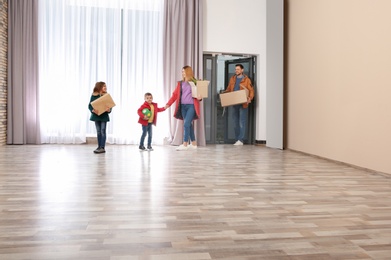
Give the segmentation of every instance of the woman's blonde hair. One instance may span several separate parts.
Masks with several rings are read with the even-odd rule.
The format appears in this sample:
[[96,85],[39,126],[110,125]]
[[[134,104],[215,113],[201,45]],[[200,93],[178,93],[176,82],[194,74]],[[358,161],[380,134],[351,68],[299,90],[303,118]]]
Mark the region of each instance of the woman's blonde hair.
[[194,79],[194,75],[193,71],[191,67],[186,65],[187,66],[185,66],[182,68],[185,72],[185,77],[182,79],[185,81],[190,81]]

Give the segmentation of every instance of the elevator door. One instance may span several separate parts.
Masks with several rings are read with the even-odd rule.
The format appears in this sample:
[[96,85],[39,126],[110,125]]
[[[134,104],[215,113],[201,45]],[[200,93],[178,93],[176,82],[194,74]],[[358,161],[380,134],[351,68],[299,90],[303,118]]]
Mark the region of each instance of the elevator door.
[[[203,100],[204,106],[205,135],[207,144],[230,144],[235,142],[234,129],[232,119],[232,112],[230,107],[223,108],[220,101],[219,94],[227,88],[229,79],[235,73],[235,65],[240,62],[244,67],[244,73],[249,76],[252,81],[255,90],[256,83],[254,82],[255,76],[255,71],[254,64],[256,64],[255,57],[241,56],[204,54],[203,66],[204,70],[203,73],[204,79],[210,81],[208,97]],[[253,144],[255,140],[255,113],[254,109],[256,100],[253,100],[249,107],[247,124],[245,138],[245,143]]]

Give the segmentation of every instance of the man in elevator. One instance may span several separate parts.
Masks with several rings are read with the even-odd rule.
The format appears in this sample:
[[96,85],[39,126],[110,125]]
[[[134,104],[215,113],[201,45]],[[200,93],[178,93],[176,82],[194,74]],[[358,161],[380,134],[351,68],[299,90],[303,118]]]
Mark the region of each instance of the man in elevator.
[[237,146],[239,145],[243,145],[244,141],[244,137],[246,132],[247,119],[248,115],[248,106],[251,101],[254,97],[254,89],[251,81],[249,77],[243,73],[244,69],[243,64],[235,64],[235,74],[230,79],[229,83],[225,92],[229,92],[241,90],[247,90],[247,102],[242,104],[234,105],[233,108],[233,115],[234,127],[236,142],[233,144]]

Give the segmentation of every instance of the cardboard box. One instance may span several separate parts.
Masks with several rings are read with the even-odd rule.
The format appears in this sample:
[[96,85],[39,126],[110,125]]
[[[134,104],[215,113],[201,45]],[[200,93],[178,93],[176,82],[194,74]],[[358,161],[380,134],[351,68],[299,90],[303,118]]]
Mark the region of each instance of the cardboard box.
[[208,88],[210,81],[202,80],[198,80],[196,86],[193,82],[189,82],[192,88],[192,97],[197,98],[199,94],[200,94],[202,98],[207,98],[208,96]]
[[221,106],[224,107],[233,105],[242,104],[247,102],[248,92],[248,91],[246,88],[245,90],[241,90],[230,92],[218,94],[220,95]]
[[96,110],[98,115],[100,115],[104,113],[107,109],[107,108],[111,108],[115,106],[116,105],[113,100],[110,94],[106,94],[97,99],[92,102],[91,103],[92,107]]

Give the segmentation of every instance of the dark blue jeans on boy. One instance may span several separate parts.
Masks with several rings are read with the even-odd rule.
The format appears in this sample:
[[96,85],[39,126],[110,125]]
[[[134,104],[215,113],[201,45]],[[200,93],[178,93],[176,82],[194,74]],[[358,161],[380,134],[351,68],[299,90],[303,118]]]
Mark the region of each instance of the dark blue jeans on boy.
[[152,137],[152,123],[148,123],[148,125],[146,126],[142,125],[142,135],[140,141],[140,146],[144,146],[144,141],[147,134],[148,133],[147,147],[151,147]]

